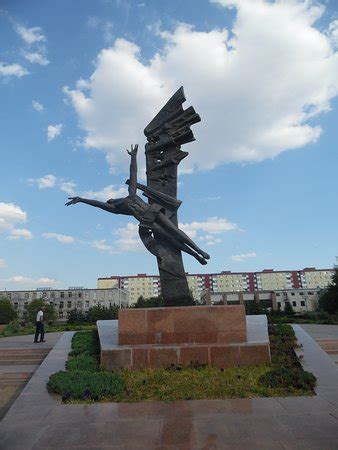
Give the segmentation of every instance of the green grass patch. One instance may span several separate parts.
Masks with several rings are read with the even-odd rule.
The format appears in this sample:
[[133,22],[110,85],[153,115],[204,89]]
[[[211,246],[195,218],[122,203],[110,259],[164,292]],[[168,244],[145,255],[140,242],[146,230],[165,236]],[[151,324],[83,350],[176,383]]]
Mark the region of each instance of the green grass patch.
[[72,349],[66,367],[66,371],[59,372],[51,376],[48,385],[48,389],[61,395],[64,402],[98,401],[136,402],[141,401],[167,401],[197,399],[217,399],[309,395],[314,394],[315,376],[303,370],[295,351],[297,344],[295,335],[291,326],[283,324],[269,325],[272,360],[272,365],[267,365],[244,367],[236,367],[224,370],[205,366],[184,368],[176,367],[161,369],[134,371],[124,370],[118,373],[110,373],[99,368],[99,344],[97,331],[79,332],[75,334],[72,340]]
[[115,373],[83,371],[60,371],[50,377],[47,387],[51,391],[61,395],[64,401],[75,399],[80,400],[95,401],[114,398],[117,395],[124,389],[125,383],[122,377]]
[[[0,334],[0,338],[3,337],[8,337],[24,335],[35,334],[35,327],[33,324],[21,325],[19,321],[16,320],[8,324]],[[87,331],[96,329],[96,325],[87,323],[81,324],[73,324],[64,323],[60,324],[53,324],[51,325],[45,324],[45,333],[69,331]]]

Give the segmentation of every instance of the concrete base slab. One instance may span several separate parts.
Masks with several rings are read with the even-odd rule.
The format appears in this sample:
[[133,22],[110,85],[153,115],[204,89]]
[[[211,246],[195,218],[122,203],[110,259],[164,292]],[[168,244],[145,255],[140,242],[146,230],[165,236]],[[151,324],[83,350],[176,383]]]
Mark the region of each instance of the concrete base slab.
[[165,368],[178,365],[186,366],[200,364],[223,368],[254,365],[267,363],[271,361],[269,340],[266,315],[257,316],[247,316],[245,321],[246,337],[245,342],[234,342],[230,343],[222,342],[182,343],[166,344],[119,345],[119,339],[118,320],[102,321],[97,322],[101,348],[101,366],[108,370],[118,370],[125,368],[132,370],[138,370],[146,368]]

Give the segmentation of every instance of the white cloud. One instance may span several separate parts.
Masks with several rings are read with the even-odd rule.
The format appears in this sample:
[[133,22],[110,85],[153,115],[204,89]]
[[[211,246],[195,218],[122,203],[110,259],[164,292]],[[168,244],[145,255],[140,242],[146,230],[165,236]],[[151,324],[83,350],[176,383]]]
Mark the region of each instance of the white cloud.
[[3,76],[8,78],[14,76],[20,78],[25,75],[29,74],[29,72],[23,67],[19,64],[13,63],[15,64],[5,64],[7,63],[0,62],[0,76]]
[[117,229],[114,233],[117,237],[115,243],[119,251],[124,252],[141,252],[146,250],[140,239],[138,232],[138,224],[130,222],[128,222],[126,226],[122,228]]
[[44,108],[43,104],[42,104],[37,101],[33,100],[32,103],[33,108],[37,111],[40,112],[41,112],[45,109]]
[[201,236],[200,239],[202,241],[204,241],[207,246],[210,246],[218,244],[222,242],[222,239],[214,236],[215,235],[209,234],[204,235],[206,236]]
[[182,224],[184,223],[179,224],[180,229],[182,229],[188,236],[192,238],[196,237],[197,233],[200,231],[206,232],[208,236],[214,234],[219,234],[230,231],[238,231],[240,230],[237,225],[230,222],[224,218],[212,217],[204,221],[200,222],[196,221],[190,223]]
[[54,125],[49,125],[47,128],[47,137],[49,142],[53,140],[61,134],[62,129],[63,125],[61,124],[58,124]]
[[88,191],[83,194],[85,195],[83,196],[102,201],[106,201],[112,198],[119,198],[124,197],[129,194],[128,193],[127,189],[124,185],[118,188],[113,185],[105,186],[102,190],[98,191]]
[[42,236],[47,239],[54,239],[63,244],[70,244],[74,242],[75,241],[74,237],[68,235],[64,235],[56,233],[50,232],[45,232],[47,233],[43,233]]
[[112,255],[119,253],[120,252],[116,251],[112,245],[107,244],[105,239],[101,240],[95,240],[90,243],[91,246],[95,249],[103,252],[107,252]]
[[49,278],[45,277],[37,278],[39,279],[34,279],[30,277],[19,275],[15,275],[5,280],[5,282],[14,285],[22,286],[27,288],[42,287],[54,286],[57,282],[56,280]]
[[255,252],[250,252],[252,253],[248,253],[236,255],[232,255],[231,258],[232,260],[237,262],[241,262],[249,258],[253,258],[257,256]]
[[9,231],[14,228],[15,225],[19,223],[25,223],[27,220],[27,213],[21,209],[21,207],[12,203],[6,203],[0,202],[0,231],[2,230]]
[[15,29],[20,36],[25,42],[26,44],[30,45],[37,42],[41,42],[46,40],[46,38],[42,31],[41,27],[36,27],[28,28],[22,25],[17,25]]
[[61,182],[60,187],[61,191],[65,192],[66,193],[70,196],[75,196],[75,191],[76,183],[72,182]]
[[[141,137],[143,128],[174,91],[182,84],[186,87],[187,105],[193,104],[203,121],[193,127],[197,140],[189,157],[182,162],[183,169],[198,168],[205,171],[226,162],[250,162],[272,158],[287,150],[298,148],[314,142],[320,137],[321,127],[308,120],[330,109],[330,102],[338,93],[338,58],[329,35],[314,26],[325,9],[315,2],[309,1],[219,0],[217,4],[235,8],[236,16],[230,32],[226,29],[213,29],[208,32],[196,31],[190,25],[181,24],[172,32],[159,32],[165,46],[149,61],[144,62],[138,46],[123,39],[117,39],[112,47],[104,49],[98,54],[95,70],[84,88],[64,89],[77,113],[80,127],[85,131],[84,145],[104,151],[111,166],[126,168],[127,162],[121,150],[130,142],[145,142]],[[220,7],[220,13],[227,14],[227,10]],[[335,29],[331,28],[331,36],[335,36]]]
[[23,238],[21,239],[26,239],[28,240],[33,239],[33,235],[30,230],[24,229],[19,229],[13,228],[15,229],[10,230],[10,235],[6,238],[9,240],[17,240]]
[[57,178],[53,175],[51,173],[40,178],[35,178],[37,179],[32,178],[28,179],[28,183],[31,185],[37,185],[39,189],[53,188],[55,187],[57,182]]
[[6,268],[7,266],[5,259],[1,258],[0,259],[0,269]]
[[44,66],[48,65],[50,62],[44,55],[38,52],[23,52],[23,54],[24,58],[28,60],[30,63],[34,64],[38,64]]

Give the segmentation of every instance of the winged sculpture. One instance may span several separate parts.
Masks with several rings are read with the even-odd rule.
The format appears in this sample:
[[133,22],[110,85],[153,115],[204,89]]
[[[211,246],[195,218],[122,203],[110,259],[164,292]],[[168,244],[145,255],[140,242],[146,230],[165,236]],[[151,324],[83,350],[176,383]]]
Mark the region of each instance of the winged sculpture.
[[[146,161],[147,187],[137,182],[137,159],[138,145],[131,145],[131,149],[127,151],[130,156],[130,177],[127,181],[128,189],[128,196],[120,199],[110,199],[105,202],[77,197],[70,197],[67,206],[82,203],[97,207],[113,214],[121,214],[135,217],[139,222],[139,235],[145,246],[157,259],[159,269],[162,295],[166,306],[182,306],[192,303],[182,259],[182,251],[192,256],[205,266],[210,256],[205,252],[178,227],[177,211],[181,204],[177,197],[177,166],[189,153],[181,150],[181,145],[195,140],[193,133],[190,128],[191,125],[200,121],[200,117],[191,106],[184,111],[182,105],[185,101],[184,91],[182,86],[170,99],[143,131],[148,141],[145,147]],[[137,193],[137,189],[141,191],[148,201],[144,201]]]

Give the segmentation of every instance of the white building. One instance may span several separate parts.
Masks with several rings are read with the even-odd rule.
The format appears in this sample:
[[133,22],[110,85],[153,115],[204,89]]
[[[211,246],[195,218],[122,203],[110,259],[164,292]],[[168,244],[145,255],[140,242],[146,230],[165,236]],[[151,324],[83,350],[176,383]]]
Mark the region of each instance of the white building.
[[18,312],[19,318],[22,318],[28,305],[32,300],[39,299],[43,299],[48,303],[54,306],[57,312],[57,319],[61,321],[66,321],[70,311],[76,309],[82,312],[86,312],[91,307],[100,305],[108,308],[115,305],[124,308],[129,306],[128,296],[128,292],[122,289],[117,288],[105,289],[85,289],[81,287],[71,287],[64,290],[59,289],[41,288],[34,290],[18,290],[0,291],[0,297],[3,296],[9,299],[15,310]]

